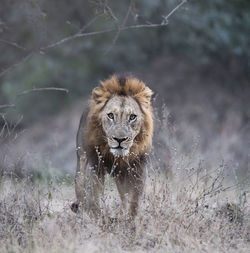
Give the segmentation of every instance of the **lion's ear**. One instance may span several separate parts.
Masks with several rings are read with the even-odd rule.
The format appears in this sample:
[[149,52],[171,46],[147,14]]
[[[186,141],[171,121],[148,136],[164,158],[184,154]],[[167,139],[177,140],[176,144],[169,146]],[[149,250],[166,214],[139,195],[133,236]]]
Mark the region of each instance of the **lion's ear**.
[[140,91],[142,92],[137,93],[134,97],[139,103],[140,105],[141,103],[142,107],[149,108],[151,104],[151,98],[153,94],[152,90],[151,89],[147,87],[142,87],[144,88]]
[[151,102],[151,98],[153,94],[153,92],[150,88],[146,87],[145,88],[145,92],[144,90],[145,97],[148,101],[150,103]]
[[101,87],[97,87],[93,89],[92,94],[92,98],[96,103],[100,103],[101,101],[101,99],[103,95],[103,89]]

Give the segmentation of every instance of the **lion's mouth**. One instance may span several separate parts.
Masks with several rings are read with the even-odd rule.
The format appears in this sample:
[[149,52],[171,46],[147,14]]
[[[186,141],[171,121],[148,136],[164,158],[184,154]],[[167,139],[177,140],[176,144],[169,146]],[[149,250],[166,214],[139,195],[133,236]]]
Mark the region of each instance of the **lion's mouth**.
[[110,147],[113,149],[125,149],[123,147],[119,145],[120,146],[114,147]]
[[112,147],[110,148],[110,152],[115,156],[127,156],[129,153],[129,149],[125,148],[121,146],[116,146],[118,147]]

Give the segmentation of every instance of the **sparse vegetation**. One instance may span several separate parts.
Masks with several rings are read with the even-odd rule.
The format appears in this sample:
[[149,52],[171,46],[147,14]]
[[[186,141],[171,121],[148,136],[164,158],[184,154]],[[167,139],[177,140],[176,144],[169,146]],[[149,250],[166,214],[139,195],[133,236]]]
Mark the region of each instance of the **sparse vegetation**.
[[[250,244],[250,92],[250,58],[249,41],[250,19],[250,0],[211,0],[207,1],[177,0],[137,0],[125,1],[105,0],[73,1],[69,6],[69,1],[21,0],[1,0],[0,13],[0,244],[0,253],[53,252],[190,252],[249,252]],[[69,209],[75,198],[74,188],[75,152],[75,137],[80,116],[87,103],[87,96],[99,80],[117,72],[130,72],[139,76],[154,91],[155,127],[153,149],[147,169],[146,182],[138,215],[133,223],[118,215],[120,201],[112,180],[108,178],[102,204],[103,216],[97,221],[91,220],[86,214],[76,215]],[[51,88],[68,92],[52,92]]]
[[[203,251],[218,252],[248,252],[250,236],[249,203],[234,203],[226,197],[227,191],[223,191],[223,187],[220,188],[221,193],[206,190],[206,185],[196,197],[192,197],[193,186],[182,182],[178,188],[172,187],[172,183],[162,180],[157,176],[153,174],[147,180],[145,193],[141,201],[141,207],[134,225],[121,219],[109,224],[105,222],[105,218],[97,222],[91,221],[87,215],[77,216],[71,212],[69,207],[73,194],[72,187],[66,187],[61,184],[54,186],[52,190],[45,187],[41,189],[37,186],[20,183],[16,184],[8,181],[3,184],[2,188],[0,209],[1,231],[0,230],[1,252],[49,252],[85,252],[138,251],[143,250],[177,252],[199,252]],[[118,206],[118,201],[114,198],[107,198],[104,213],[112,213],[113,208]],[[197,187],[201,187],[203,181],[199,180]],[[116,202],[111,205],[110,201]]]
[[[199,159],[199,153],[194,150],[190,158],[184,155],[174,135],[170,135],[166,117],[163,124],[165,128],[165,138],[171,145],[169,151],[172,158],[171,166],[171,174],[160,168],[161,164],[153,154],[147,169],[146,184],[138,215],[134,223],[128,221],[123,217],[110,221],[109,217],[116,218],[120,202],[118,194],[113,186],[111,177],[107,180],[105,197],[103,197],[103,216],[97,221],[91,220],[86,214],[76,215],[69,210],[74,196],[73,180],[66,178],[43,178],[39,181],[35,181],[25,175],[17,181],[17,177],[11,178],[9,174],[4,173],[1,179],[0,216],[1,227],[0,234],[0,252],[117,252],[130,251],[134,252],[141,251],[164,252],[248,252],[250,243],[250,221],[249,188],[237,182],[230,182],[224,179],[226,166],[222,164],[212,170],[207,170]],[[188,166],[192,162],[192,167]]]

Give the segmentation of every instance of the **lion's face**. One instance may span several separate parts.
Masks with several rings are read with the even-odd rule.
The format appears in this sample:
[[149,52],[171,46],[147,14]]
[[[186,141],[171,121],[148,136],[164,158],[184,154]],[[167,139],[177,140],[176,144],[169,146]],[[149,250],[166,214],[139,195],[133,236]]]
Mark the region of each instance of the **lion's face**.
[[108,101],[101,114],[101,120],[102,126],[106,136],[104,136],[109,146],[111,153],[115,156],[126,156],[130,153],[130,148],[133,146],[135,137],[139,134],[141,127],[143,123],[143,114],[137,102],[132,97],[126,96],[121,96],[115,95]]

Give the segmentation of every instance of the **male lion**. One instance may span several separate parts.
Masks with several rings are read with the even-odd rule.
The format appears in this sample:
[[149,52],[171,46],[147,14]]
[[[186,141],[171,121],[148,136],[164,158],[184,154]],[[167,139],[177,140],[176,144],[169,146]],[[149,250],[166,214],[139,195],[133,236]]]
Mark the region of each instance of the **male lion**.
[[151,103],[151,99],[152,91],[141,81],[134,77],[128,76],[119,76],[115,75],[103,82],[100,82],[100,86],[93,89],[90,103],[90,107],[85,128],[85,123],[82,116],[77,135],[77,167],[75,181],[75,188],[77,200],[71,207],[75,213],[81,208],[95,215],[100,214],[99,199],[100,194],[103,193],[105,174],[108,173],[114,177],[122,203],[122,209],[126,209],[126,203],[128,199],[130,204],[129,213],[132,218],[137,214],[138,200],[143,189],[144,182],[143,177],[144,167],[147,157],[152,145],[153,125],[153,119]]

